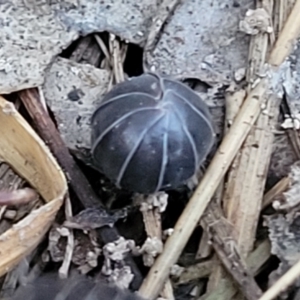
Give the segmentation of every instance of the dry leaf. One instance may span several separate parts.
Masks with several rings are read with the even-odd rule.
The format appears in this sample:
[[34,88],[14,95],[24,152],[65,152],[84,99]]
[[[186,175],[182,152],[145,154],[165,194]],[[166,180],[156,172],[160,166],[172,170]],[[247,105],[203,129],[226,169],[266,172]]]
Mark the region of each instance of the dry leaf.
[[0,139],[1,143],[0,152],[0,158],[6,162],[38,192],[47,203],[43,206],[33,211],[26,217],[0,236],[0,276],[8,272],[39,244],[55,218],[57,212],[61,206],[67,190],[66,178],[50,152],[43,142],[23,118],[15,109],[13,104],[0,97]]

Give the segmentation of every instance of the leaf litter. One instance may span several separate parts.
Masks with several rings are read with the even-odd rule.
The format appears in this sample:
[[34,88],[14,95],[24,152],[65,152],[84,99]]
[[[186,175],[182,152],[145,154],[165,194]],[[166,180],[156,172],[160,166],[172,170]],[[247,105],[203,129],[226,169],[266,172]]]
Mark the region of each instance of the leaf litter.
[[[136,3],[132,1],[81,1],[14,1],[0,2],[0,19],[3,25],[0,35],[0,78],[2,95],[30,88],[38,87],[54,117],[61,136],[70,151],[79,159],[90,166],[90,137],[89,119],[105,93],[123,76],[127,78],[131,76],[123,67],[127,57],[135,47],[144,47],[147,41],[148,30],[161,2],[147,0]],[[248,55],[251,39],[258,35],[268,35],[270,42],[275,31],[267,7],[254,8],[252,1],[215,1],[213,5],[206,1],[189,0],[179,3],[163,25],[152,52],[145,53],[145,61],[151,70],[170,75],[183,80],[199,92],[218,121],[218,134],[221,141],[224,126],[225,94],[246,90],[247,81]],[[80,213],[66,222],[74,223],[75,241],[72,263],[84,274],[99,268],[99,257],[104,257],[101,273],[108,276],[108,280],[128,289],[136,275],[124,261],[127,254],[144,257],[144,266],[152,266],[157,255],[163,251],[163,231],[167,230],[171,232],[178,216],[173,201],[186,202],[191,190],[184,189],[167,195],[168,202],[160,203],[140,212],[130,212],[124,220],[112,215],[104,215],[93,208]],[[257,235],[271,241],[271,254],[280,259],[279,267],[273,264],[261,265],[258,259],[256,268],[269,273],[269,279],[259,282],[270,287],[291,267],[300,259],[298,248],[299,232],[299,201],[298,197],[299,183],[299,166],[295,163],[299,158],[298,142],[299,88],[298,45],[288,59],[289,66],[285,72],[283,111],[274,130],[273,152],[265,174],[267,181],[266,191],[273,188],[275,182],[288,178],[290,185],[278,192],[272,207],[268,207],[267,214],[263,218],[269,231],[267,235],[263,226],[258,226]],[[209,223],[207,231],[215,236],[209,238],[223,263],[247,269],[247,258],[245,263],[235,242],[235,229],[227,236],[222,237],[222,229],[230,232],[227,222],[222,223],[225,217],[222,203],[215,206],[214,214],[222,217]],[[163,298],[192,299],[204,284],[200,273],[199,280],[185,278],[183,285],[168,285],[172,280],[167,282],[161,294]],[[62,262],[68,249],[66,241],[67,232],[62,225],[54,225],[50,231],[48,249],[51,261]],[[182,270],[196,266],[201,271],[201,263],[214,267],[219,264],[209,257],[199,263],[195,258],[197,243],[191,238],[190,244],[180,257],[179,262],[189,256],[188,262],[178,267]],[[106,225],[117,226],[125,236],[104,245],[95,241],[95,229]],[[100,192],[113,195],[103,199],[107,206],[122,206],[123,195],[105,184]],[[211,279],[204,299],[213,299],[212,278],[215,274],[206,270],[204,277]],[[72,46],[81,55],[90,51],[88,58],[84,63],[72,60]],[[291,289],[280,295],[284,298],[298,291],[299,285],[297,280]],[[231,293],[236,293],[235,288],[226,284],[222,300]],[[264,243],[258,237],[252,250],[251,255]],[[281,16],[288,15],[289,6],[274,7],[281,10]],[[126,202],[140,197],[125,195]],[[264,67],[261,65],[259,77],[264,75]],[[140,231],[141,235],[131,236],[134,230]],[[100,180],[95,180],[97,189],[101,189],[99,185]],[[161,195],[150,195],[154,199],[159,199]],[[142,213],[145,224],[137,216]],[[189,284],[193,284],[193,291],[188,291]],[[130,224],[130,218],[139,224]],[[238,274],[232,266],[232,275]],[[100,33],[100,40],[93,35]],[[97,59],[91,59],[98,52]],[[91,233],[82,232],[79,228]]]

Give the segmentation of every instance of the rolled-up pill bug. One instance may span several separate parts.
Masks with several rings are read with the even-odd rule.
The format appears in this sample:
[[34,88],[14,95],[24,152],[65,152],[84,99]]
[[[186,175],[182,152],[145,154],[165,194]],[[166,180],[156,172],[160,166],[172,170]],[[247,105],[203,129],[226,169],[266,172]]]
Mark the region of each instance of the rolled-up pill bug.
[[206,105],[195,92],[183,83],[152,73],[147,73],[140,76],[132,78],[115,86],[112,90],[105,95],[101,104],[95,111],[91,119],[92,133],[92,155],[97,168],[119,187],[135,192],[147,194],[162,190],[177,188],[182,185],[193,176],[212,148],[215,136],[210,113]]

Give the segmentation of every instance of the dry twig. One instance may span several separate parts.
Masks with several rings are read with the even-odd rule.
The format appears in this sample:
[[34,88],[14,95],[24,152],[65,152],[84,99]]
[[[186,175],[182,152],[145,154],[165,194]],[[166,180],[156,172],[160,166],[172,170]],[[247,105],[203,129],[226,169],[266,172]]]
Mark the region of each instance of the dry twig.
[[[266,99],[266,93],[269,87],[268,78],[262,78],[247,97],[235,121],[222,142],[205,175],[176,224],[173,234],[167,241],[163,252],[157,259],[155,263],[149,272],[140,289],[140,294],[147,298],[154,299],[158,294],[168,275],[170,268],[177,260],[208,204],[238,151],[251,129],[261,111],[261,107],[264,103]],[[300,26],[299,14],[300,0],[298,0],[278,39],[270,56],[269,63],[274,66],[278,67],[290,53],[293,43],[299,34]]]
[[227,222],[219,205],[212,201],[209,205],[209,209],[204,215],[202,220],[212,242],[215,251],[225,268],[232,276],[239,287],[241,292],[245,295],[246,298],[256,300],[262,293],[255,281],[253,276],[247,269],[246,264],[241,256],[240,256],[236,242],[232,235],[232,226]]
[[[227,230],[224,236],[222,235],[224,232],[218,228],[222,229],[222,227],[227,228],[228,226],[225,219],[221,218],[220,220],[216,219],[214,223],[209,227],[216,227],[214,228],[208,228],[205,224],[210,222],[209,218],[205,215],[211,215],[210,219],[215,216],[214,209],[217,209],[213,199],[207,209],[207,214],[204,214],[201,222],[204,226],[205,231],[209,230],[214,229],[216,235],[217,235],[216,239],[219,240],[225,239],[226,237],[233,241],[235,250],[238,254],[240,260],[240,256],[235,238],[234,232]],[[233,93],[226,93],[225,97],[226,103],[226,116],[224,134],[226,134],[239,111],[242,104],[245,98],[246,94],[245,90],[240,90]],[[215,267],[209,279],[206,294],[215,293],[219,285],[220,278],[225,277],[227,274],[223,268],[220,265],[219,261],[216,258],[215,263]],[[253,282],[255,285],[254,279],[245,272],[249,276],[241,281],[239,285],[243,291],[242,285],[248,285],[249,287],[253,286]],[[219,203],[223,203],[222,202],[224,191],[224,179],[219,187],[217,194],[219,194]],[[239,261],[235,262],[236,257],[229,255],[227,259],[231,260],[231,264],[239,263]],[[234,285],[228,284],[229,278],[224,283],[224,288],[228,287],[234,289]],[[238,278],[242,279],[244,277],[239,277],[239,274],[232,274],[234,278]],[[234,268],[228,272],[236,273],[236,269]],[[220,245],[216,245],[215,249],[220,249]],[[221,260],[225,255],[218,255]],[[227,293],[223,293],[223,297],[227,297]],[[216,214],[223,216],[222,212]],[[234,162],[231,167],[234,168]],[[212,240],[213,245],[215,240]],[[231,290],[230,293],[234,293]],[[223,242],[226,244],[226,241]]]
[[[29,89],[19,93],[21,99],[34,121],[39,133],[52,151],[65,172],[74,191],[85,208],[91,207],[95,207],[103,210],[104,208],[99,198],[97,197],[88,181],[76,164],[73,158],[70,154],[53,122],[43,109],[43,108],[39,101],[39,96],[36,89]],[[116,229],[117,228],[106,226],[98,230],[104,243],[108,243],[116,240],[120,237]],[[126,262],[132,269],[135,275],[135,287],[139,286],[141,276],[139,271],[132,259],[129,256]]]
[[[149,209],[145,209],[141,208],[141,211],[143,216],[143,220],[145,225],[145,229],[148,237],[152,238],[156,238],[161,241],[162,241],[162,237],[161,216],[161,212],[160,212],[158,207],[152,206],[153,207]],[[161,292],[161,297],[170,300],[174,300],[175,298],[174,297],[172,285],[170,279],[167,279],[167,280]],[[157,195],[152,195],[149,197],[160,197]],[[142,204],[142,206],[146,206],[144,205]]]
[[267,89],[267,79],[263,79],[249,95],[246,100],[236,120],[225,137],[200,184],[177,222],[173,233],[170,238],[166,241],[164,252],[160,255],[151,269],[140,290],[142,296],[152,299],[156,297],[169,272],[170,267],[175,264],[178,258],[209,202],[232,161],[259,114],[261,105],[264,101],[264,95]]
[[282,277],[278,279],[278,281],[265,292],[259,299],[260,300],[271,300],[276,298],[280,293],[284,291],[290,286],[299,278],[300,274],[300,259],[296,264],[285,273]]
[[269,205],[273,202],[274,198],[280,195],[285,191],[286,191],[289,185],[290,181],[289,177],[284,177],[267,192],[264,196],[262,205],[262,209],[266,208]]
[[115,79],[115,83],[117,84],[124,81],[125,77],[123,67],[123,58],[124,56],[122,52],[126,53],[127,47],[122,48],[121,50],[121,42],[112,34],[110,34],[110,46],[111,52],[112,68]]
[[[277,120],[278,109],[280,101],[279,97],[273,96],[267,103],[267,114],[260,114],[256,123],[245,141],[241,150],[237,155],[228,173],[226,186],[223,199],[225,214],[229,222],[234,226],[234,238],[237,242],[237,248],[244,259],[248,256],[254,244],[255,238],[256,228],[259,218],[262,198],[268,167],[271,155],[273,140],[272,127],[276,124]],[[251,38],[249,53],[249,65],[247,74],[248,88],[248,92],[251,91],[252,85],[263,71],[268,49],[268,43],[270,38],[268,33],[262,32]],[[229,284],[226,274],[223,270],[221,265],[214,270],[208,284],[208,291],[213,291],[218,285],[222,279],[231,289],[232,284]],[[271,14],[272,10],[272,1],[258,1],[257,8],[264,9]],[[230,119],[228,115],[226,119]],[[234,119],[234,114],[231,118]],[[227,100],[226,105],[229,104]]]
[[[72,261],[72,258],[74,250],[74,233],[72,229],[66,228],[65,229],[67,232],[67,242],[64,259],[59,271],[60,278],[67,278],[68,276],[69,269]],[[65,215],[67,220],[69,220],[72,216],[72,209],[71,202],[69,196],[65,201]]]
[[[215,263],[215,259],[213,259],[204,261],[190,266],[183,270],[175,284],[185,284],[195,280],[197,280],[208,277],[213,271],[213,267]],[[249,269],[253,275],[257,275],[261,268],[266,262],[270,257],[270,247],[271,249],[270,241],[267,239],[258,244],[256,248],[250,254],[246,260],[247,269]],[[220,290],[220,285],[214,289],[207,298],[206,296],[203,298],[212,299],[210,298],[217,299],[213,297],[217,294],[222,294]],[[233,291],[230,291],[231,294],[234,294],[236,289],[233,286]]]
[[19,94],[21,99],[35,123],[39,133],[52,151],[60,164],[66,173],[72,187],[84,206],[87,207],[100,206],[101,202],[100,201],[93,191],[91,185],[77,166],[74,160],[70,154],[53,122],[43,108],[39,101],[39,96],[36,89],[30,89],[19,92]]

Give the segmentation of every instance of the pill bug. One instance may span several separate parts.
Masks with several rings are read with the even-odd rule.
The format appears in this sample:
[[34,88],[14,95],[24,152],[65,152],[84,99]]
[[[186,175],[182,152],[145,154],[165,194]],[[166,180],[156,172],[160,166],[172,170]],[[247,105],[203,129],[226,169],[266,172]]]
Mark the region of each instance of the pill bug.
[[32,282],[18,288],[14,295],[9,298],[5,298],[8,300],[24,300],[22,299],[31,300],[73,300],[143,300],[142,298],[128,290],[121,289],[114,285],[101,282],[97,282],[84,276],[79,275],[66,279],[61,279],[56,276],[56,274],[45,274]]
[[91,119],[92,133],[92,155],[96,167],[118,186],[134,192],[147,194],[166,189],[176,188],[183,184],[194,175],[207,156],[213,145],[215,136],[210,113],[206,105],[195,92],[183,83],[152,73],[148,73],[132,78],[115,86],[112,90],[105,95],[101,104],[95,111]]

